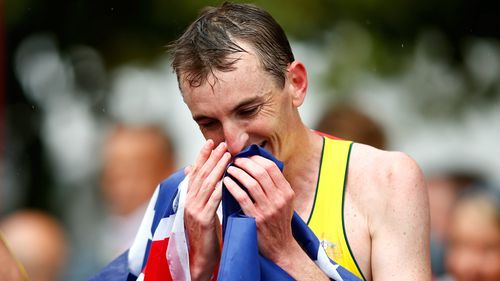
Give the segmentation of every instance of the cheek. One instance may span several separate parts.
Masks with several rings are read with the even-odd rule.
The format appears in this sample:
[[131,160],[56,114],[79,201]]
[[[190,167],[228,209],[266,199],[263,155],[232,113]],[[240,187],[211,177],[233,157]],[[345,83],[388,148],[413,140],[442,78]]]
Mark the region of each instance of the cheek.
[[280,127],[277,123],[275,119],[274,119],[260,118],[262,119],[254,120],[254,121],[247,124],[246,129],[247,133],[251,135],[255,135],[268,138],[269,137],[273,136],[278,131]]

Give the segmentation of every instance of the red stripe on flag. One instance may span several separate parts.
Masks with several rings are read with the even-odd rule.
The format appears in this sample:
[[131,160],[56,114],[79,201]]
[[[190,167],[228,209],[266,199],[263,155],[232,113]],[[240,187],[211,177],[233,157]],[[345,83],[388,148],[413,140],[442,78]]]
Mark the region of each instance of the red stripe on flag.
[[168,263],[166,257],[166,252],[168,245],[169,238],[165,238],[164,240],[153,241],[150,250],[146,265],[143,272],[144,274],[144,281],[173,281],[172,277],[171,277]]

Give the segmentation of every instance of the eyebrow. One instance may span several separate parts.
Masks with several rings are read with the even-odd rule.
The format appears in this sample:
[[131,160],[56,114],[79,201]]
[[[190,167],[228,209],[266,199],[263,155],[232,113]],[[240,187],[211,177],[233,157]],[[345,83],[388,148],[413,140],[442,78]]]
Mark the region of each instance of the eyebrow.
[[[260,95],[258,96],[257,96],[245,99],[239,102],[231,111],[231,112],[235,112],[246,106],[258,103],[264,100],[266,95]],[[203,115],[194,115],[193,118],[194,121],[198,122],[205,119],[213,119],[213,118]]]

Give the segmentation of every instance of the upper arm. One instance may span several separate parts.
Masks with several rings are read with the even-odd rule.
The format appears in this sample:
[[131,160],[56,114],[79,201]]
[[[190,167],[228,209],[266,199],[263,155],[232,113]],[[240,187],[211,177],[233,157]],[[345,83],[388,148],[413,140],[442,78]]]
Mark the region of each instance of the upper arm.
[[428,197],[424,178],[420,169],[413,159],[402,153],[390,152],[385,158],[383,170],[379,174],[378,188],[380,192],[380,196],[374,206],[373,222],[371,234],[372,236],[371,263],[373,280],[430,280],[431,276],[429,248],[429,216]]

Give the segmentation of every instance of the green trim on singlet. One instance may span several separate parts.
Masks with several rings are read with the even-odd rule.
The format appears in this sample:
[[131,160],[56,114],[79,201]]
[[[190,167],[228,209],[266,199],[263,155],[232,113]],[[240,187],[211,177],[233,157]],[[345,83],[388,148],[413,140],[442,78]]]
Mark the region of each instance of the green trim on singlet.
[[350,154],[353,146],[351,141],[338,139],[327,136],[323,136],[324,140],[320,169],[313,208],[308,220],[308,224],[320,241],[328,256],[333,260],[363,280],[366,280],[360,269],[358,262],[355,259],[351,247],[348,242],[344,216],[346,214],[344,210],[346,198],[348,167],[350,159]]
[[316,186],[314,199],[312,208],[307,221],[307,223],[308,225],[310,221],[314,212],[314,208],[316,204],[316,199],[318,194],[320,179],[321,170],[323,158],[323,154],[325,146],[325,139],[323,136],[323,141],[321,154],[319,170],[318,171],[317,184]]
[[351,248],[348,237],[346,231],[344,215],[345,197],[347,184],[348,176],[348,169],[352,147],[354,143],[351,143],[349,149],[346,168],[345,170],[344,183],[342,199],[342,226],[345,239],[348,248],[354,262],[358,270],[361,275],[363,280],[367,280],[366,279],[361,269],[358,264],[356,259]]

